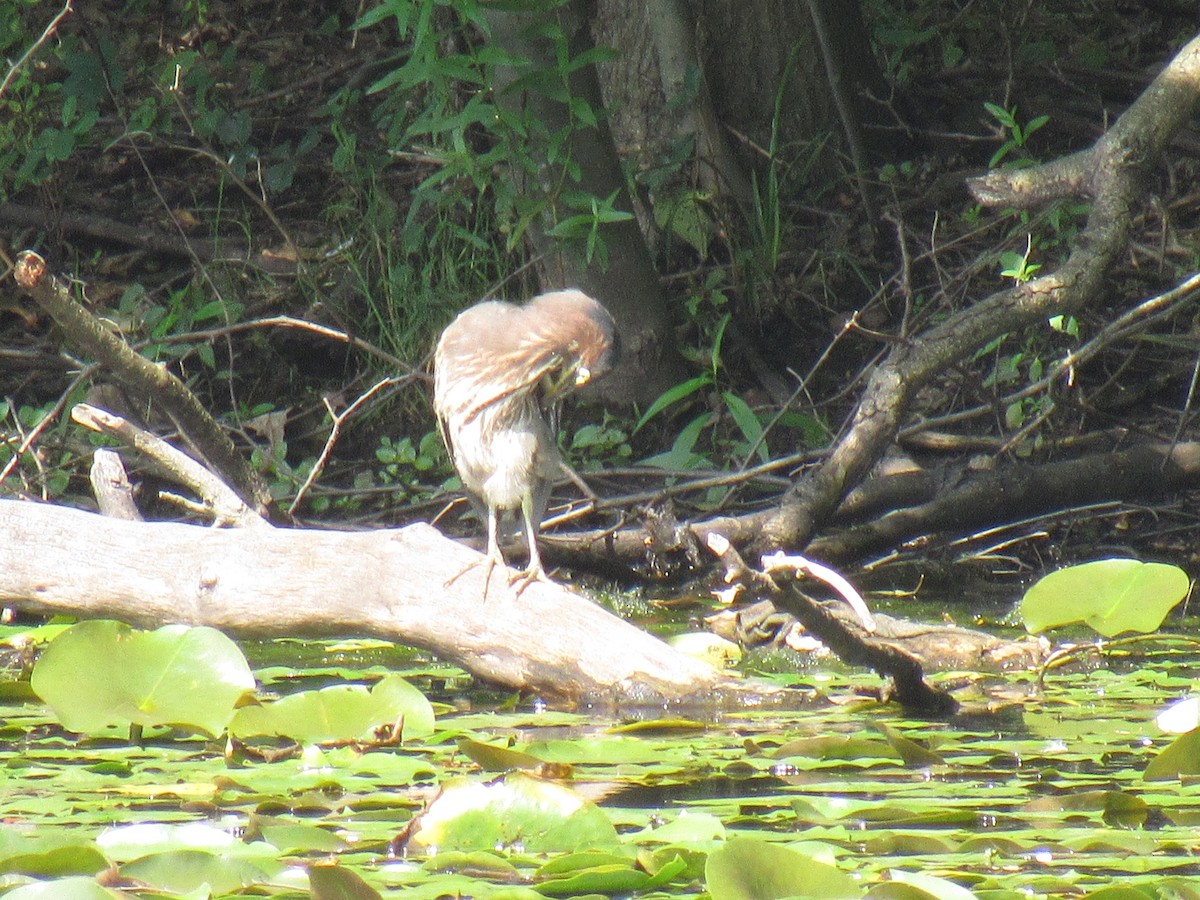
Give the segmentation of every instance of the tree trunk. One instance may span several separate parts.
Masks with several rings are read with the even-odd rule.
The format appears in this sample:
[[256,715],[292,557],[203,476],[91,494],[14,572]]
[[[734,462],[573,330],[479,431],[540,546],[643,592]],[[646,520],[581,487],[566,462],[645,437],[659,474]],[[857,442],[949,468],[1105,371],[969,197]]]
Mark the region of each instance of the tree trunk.
[[[602,251],[585,239],[554,238],[547,232],[581,210],[564,203],[566,192],[577,192],[603,200],[613,197],[615,210],[632,214],[632,205],[608,125],[594,65],[576,67],[567,79],[571,99],[584,101],[597,118],[596,127],[586,127],[568,104],[540,89],[518,89],[513,83],[528,70],[497,66],[494,78],[498,104],[530,124],[531,132],[553,136],[566,133],[570,164],[578,165],[578,184],[564,176],[564,161],[551,159],[551,150],[530,139],[523,148],[540,170],[535,174],[515,172],[523,192],[546,200],[546,213],[529,227],[528,235],[538,255],[545,288],[576,287],[603,302],[617,321],[622,341],[622,361],[598,388],[605,397],[647,402],[683,378],[680,356],[669,340],[671,322],[666,301],[650,252],[635,218],[598,225]],[[562,28],[571,60],[593,49],[585,3],[575,0],[552,13],[489,12],[493,41],[507,52],[556,78],[560,67],[554,43],[541,27]]]

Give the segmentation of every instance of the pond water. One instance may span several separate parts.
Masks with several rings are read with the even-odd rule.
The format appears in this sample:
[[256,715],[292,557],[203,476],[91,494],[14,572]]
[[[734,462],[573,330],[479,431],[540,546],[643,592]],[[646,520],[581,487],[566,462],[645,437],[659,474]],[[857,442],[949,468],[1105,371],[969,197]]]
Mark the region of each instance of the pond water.
[[[4,723],[0,730],[0,870],[10,873],[0,886],[94,874],[112,864],[137,892],[136,877],[160,890],[137,896],[308,896],[306,867],[321,861],[364,882],[367,897],[523,896],[532,886],[551,896],[785,896],[763,887],[732,895],[712,864],[721,848],[782,848],[788,856],[739,863],[767,879],[800,858],[811,872],[840,872],[839,893],[797,883],[794,895],[887,897],[1200,897],[1200,755],[1161,781],[1142,776],[1174,738],[1155,725],[1156,712],[1194,690],[1200,658],[1183,644],[1147,643],[1047,674],[938,673],[932,680],[955,691],[963,711],[942,720],[921,719],[863,697],[880,686],[876,676],[831,665],[773,678],[792,687],[788,701],[750,708],[643,710],[614,718],[607,710],[552,710],[528,699],[479,691],[461,671],[385,645],[277,642],[245,647],[265,697],[349,682],[369,683],[398,670],[436,702],[437,726],[428,737],[375,746],[357,741],[295,748],[283,739],[248,748],[163,730],[147,735],[142,747],[113,736],[89,739],[64,732],[14,669],[2,689]],[[537,771],[600,813],[615,835],[596,854],[504,833],[475,848],[409,842],[404,829],[445,785],[494,783],[500,768],[479,745],[520,751],[547,768]],[[200,882],[179,876],[172,893],[154,875],[156,858],[171,872],[204,871]]]

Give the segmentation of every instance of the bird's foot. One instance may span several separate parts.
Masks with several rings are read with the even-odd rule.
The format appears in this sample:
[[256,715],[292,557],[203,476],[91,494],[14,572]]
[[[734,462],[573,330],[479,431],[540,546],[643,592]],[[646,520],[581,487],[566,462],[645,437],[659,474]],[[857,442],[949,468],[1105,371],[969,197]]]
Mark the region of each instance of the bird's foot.
[[518,598],[527,586],[535,581],[549,583],[550,579],[543,568],[539,565],[535,566],[531,565],[521,572],[509,574],[509,587],[514,589],[514,596]]
[[[464,575],[482,565],[485,566],[483,594],[482,599],[486,600],[493,572],[498,565],[504,568],[504,563],[499,563],[493,558],[488,555],[483,558],[472,562],[447,580],[443,585],[447,588]],[[510,585],[512,580],[510,577]]]

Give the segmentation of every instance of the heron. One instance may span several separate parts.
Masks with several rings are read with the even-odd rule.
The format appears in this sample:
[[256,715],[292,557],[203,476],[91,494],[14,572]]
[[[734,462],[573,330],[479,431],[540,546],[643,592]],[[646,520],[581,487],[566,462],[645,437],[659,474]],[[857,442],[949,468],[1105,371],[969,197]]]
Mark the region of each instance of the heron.
[[520,582],[518,593],[533,580],[547,580],[536,540],[553,485],[564,469],[556,441],[559,406],[563,398],[609,372],[619,357],[619,338],[613,318],[599,302],[574,288],[544,293],[521,305],[489,299],[464,310],[442,333],[434,354],[434,406],[443,439],[468,499],[486,524],[488,568],[485,585],[494,566],[506,566],[500,547],[500,522],[505,513],[521,513],[529,556],[526,570],[509,577],[509,585]]

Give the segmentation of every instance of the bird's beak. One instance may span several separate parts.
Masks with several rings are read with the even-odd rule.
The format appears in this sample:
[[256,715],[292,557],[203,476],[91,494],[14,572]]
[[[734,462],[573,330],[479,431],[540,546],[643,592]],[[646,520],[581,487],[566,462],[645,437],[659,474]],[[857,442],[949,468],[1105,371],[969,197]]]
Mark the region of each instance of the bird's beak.
[[562,370],[551,374],[547,374],[543,380],[544,395],[546,402],[555,403],[573,389],[587,382],[591,375],[585,367],[568,366]]
[[591,372],[586,366],[580,365],[575,376],[575,387],[582,387],[590,381],[591,376]]

